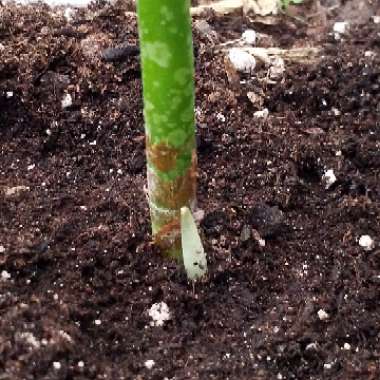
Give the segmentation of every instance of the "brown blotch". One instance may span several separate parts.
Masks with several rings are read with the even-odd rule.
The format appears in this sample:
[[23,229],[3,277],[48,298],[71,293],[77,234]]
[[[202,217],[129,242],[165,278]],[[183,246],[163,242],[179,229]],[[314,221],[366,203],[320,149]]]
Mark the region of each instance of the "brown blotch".
[[197,167],[197,159],[195,150],[193,150],[191,166],[187,170],[184,175],[177,178],[171,181],[162,180],[157,174],[155,178],[156,185],[153,193],[150,195],[153,202],[158,205],[158,206],[175,210],[187,205],[193,200],[195,199],[196,189]]
[[181,260],[182,254],[182,249],[180,229],[180,221],[179,217],[164,225],[154,236],[154,240],[153,241],[156,246],[160,248],[161,252],[167,257],[171,257],[179,261]]
[[148,160],[156,169],[163,172],[167,172],[174,169],[176,166],[177,159],[179,154],[179,150],[175,148],[171,147],[165,143],[162,142],[157,144],[150,144],[148,138],[146,143]]

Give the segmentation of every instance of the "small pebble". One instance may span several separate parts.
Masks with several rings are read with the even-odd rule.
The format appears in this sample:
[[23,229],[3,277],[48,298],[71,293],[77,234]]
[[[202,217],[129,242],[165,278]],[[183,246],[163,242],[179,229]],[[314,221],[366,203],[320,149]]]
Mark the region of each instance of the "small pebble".
[[4,269],[1,273],[1,279],[4,281],[9,280],[11,278],[11,274],[5,270]]
[[349,351],[351,349],[351,345],[350,344],[346,342],[347,343],[344,343],[343,349],[347,351]]
[[376,24],[380,24],[380,16],[373,16],[373,22]]
[[247,97],[253,105],[254,105],[258,108],[261,108],[264,102],[264,98],[260,95],[257,94],[253,92],[248,92],[247,95]]
[[265,108],[262,110],[254,112],[254,114],[253,114],[255,118],[265,119],[267,118],[269,114],[269,110],[266,108]]
[[73,16],[75,12],[73,8],[67,7],[64,11],[64,17],[65,17],[68,22],[69,20],[69,22],[73,20]]
[[26,186],[17,186],[10,188],[6,188],[5,193],[6,196],[11,196],[18,195],[22,192],[30,190],[30,188]]
[[194,21],[194,25],[195,29],[205,36],[211,41],[217,38],[217,34],[207,21],[202,19],[203,20],[196,20]]
[[251,229],[248,225],[244,225],[241,231],[240,238],[241,241],[244,242],[248,241],[250,239],[251,235]]
[[67,93],[67,94],[64,95],[61,101],[61,105],[63,109],[73,106],[71,105],[73,104],[71,95]]
[[102,321],[100,319],[96,319],[94,322],[94,324],[98,326],[101,325]]
[[368,235],[362,235],[359,240],[359,245],[366,251],[370,251],[374,249],[375,244],[373,239]]
[[154,367],[155,363],[155,361],[153,360],[146,360],[144,364],[146,368],[150,370]]
[[237,71],[245,73],[252,73],[254,70],[256,66],[256,62],[255,58],[244,50],[239,48],[231,48],[228,54],[230,62]]
[[310,343],[306,346],[305,350],[308,351],[317,350],[318,348],[318,347],[317,343],[313,342],[314,343]]
[[62,367],[60,362],[53,362],[53,366],[55,370],[60,370],[61,368]]
[[331,110],[335,116],[339,116],[341,115],[341,111],[338,109],[334,107],[331,109]]
[[258,243],[260,247],[265,247],[266,245],[266,243],[265,239],[260,239],[259,238]]
[[84,362],[83,361],[79,361],[77,365],[78,365],[79,368],[83,368],[84,366]]
[[259,235],[256,240],[263,240],[263,241],[258,243],[262,246],[266,245],[264,240],[262,238],[272,237],[280,233],[284,225],[284,213],[280,210],[278,206],[270,206],[265,203],[258,203],[248,211],[248,218],[250,223],[252,227],[258,231]]
[[332,368],[332,363],[325,363],[324,365],[324,369],[329,370]]
[[5,247],[2,245],[0,245],[0,254],[5,252]]
[[271,66],[269,69],[269,78],[273,80],[281,80],[283,77],[286,69],[285,68],[285,62],[281,57],[277,57],[271,62]]
[[326,190],[327,189],[329,189],[337,180],[337,179],[334,173],[333,169],[330,169],[326,171],[322,177],[322,181],[324,182]]
[[6,96],[8,99],[13,97],[14,95],[13,91],[8,91],[7,93],[6,91]]
[[335,22],[334,27],[333,25],[333,30],[335,34],[335,38],[340,38],[340,35],[346,33],[348,27],[348,23],[346,22]]
[[225,116],[221,113],[217,113],[216,116],[216,117],[218,121],[225,122],[226,120]]
[[318,316],[321,321],[327,320],[329,318],[329,314],[325,311],[322,309],[321,308],[318,312]]
[[226,117],[221,113],[217,113],[216,116],[217,120],[221,121],[223,124],[226,120]]
[[40,348],[40,343],[32,333],[28,332],[24,332],[19,335],[20,337],[20,338],[24,339],[26,343],[35,348]]
[[366,52],[365,50],[364,56],[367,57],[371,58],[372,57],[376,56],[376,53],[373,51],[367,50]]
[[257,36],[255,31],[250,29],[248,29],[242,33],[242,38],[247,44],[254,45],[256,42]]
[[32,165],[27,166],[27,170],[30,171],[34,169],[35,168],[35,164],[30,164]]

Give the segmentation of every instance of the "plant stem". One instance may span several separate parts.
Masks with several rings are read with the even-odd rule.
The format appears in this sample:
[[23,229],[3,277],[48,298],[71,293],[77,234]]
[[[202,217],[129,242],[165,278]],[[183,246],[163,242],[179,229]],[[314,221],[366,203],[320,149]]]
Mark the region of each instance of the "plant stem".
[[193,207],[195,202],[197,162],[195,144],[194,99],[194,64],[189,0],[138,0],[138,8],[139,30],[141,53],[143,85],[144,113],[146,136],[147,169],[149,200],[153,235],[156,243],[169,255],[179,258],[181,253],[180,224],[180,210],[182,206]]

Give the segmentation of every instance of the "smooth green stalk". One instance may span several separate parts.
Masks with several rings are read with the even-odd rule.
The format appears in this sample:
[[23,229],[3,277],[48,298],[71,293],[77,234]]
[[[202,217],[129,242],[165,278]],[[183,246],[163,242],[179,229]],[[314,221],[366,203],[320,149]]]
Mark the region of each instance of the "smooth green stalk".
[[153,234],[157,243],[167,252],[179,258],[181,251],[180,226],[180,210],[182,206],[192,207],[195,202],[196,180],[196,162],[194,108],[194,64],[189,0],[138,0],[139,35],[140,39],[143,85],[144,113],[146,136],[148,190]]

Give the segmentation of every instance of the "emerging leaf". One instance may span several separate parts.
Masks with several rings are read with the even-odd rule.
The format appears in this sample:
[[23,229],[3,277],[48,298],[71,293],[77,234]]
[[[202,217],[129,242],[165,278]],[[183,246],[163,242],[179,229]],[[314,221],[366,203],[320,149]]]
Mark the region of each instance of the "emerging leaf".
[[183,259],[184,264],[187,275],[190,280],[195,280],[204,276],[207,272],[207,261],[205,252],[193,217],[188,207],[181,207],[181,236]]

